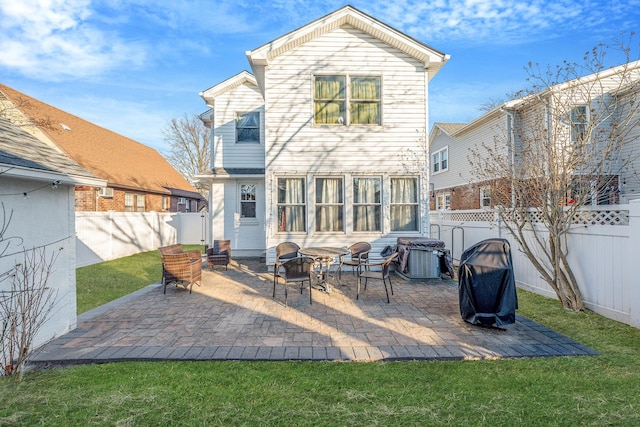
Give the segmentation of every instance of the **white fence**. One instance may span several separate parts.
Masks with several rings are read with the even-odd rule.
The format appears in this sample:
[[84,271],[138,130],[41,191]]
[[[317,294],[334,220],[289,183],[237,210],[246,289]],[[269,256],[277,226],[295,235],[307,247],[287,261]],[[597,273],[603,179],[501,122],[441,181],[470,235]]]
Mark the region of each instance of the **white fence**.
[[[605,316],[640,328],[640,276],[635,269],[640,249],[640,200],[633,200],[628,205],[602,206],[588,209],[578,218],[569,234],[569,261],[577,277],[585,303],[588,308]],[[523,254],[508,231],[492,211],[439,211],[431,213],[431,237],[443,240],[452,253],[454,260],[458,260],[465,249],[484,239],[500,237],[512,242],[512,254],[516,281],[519,287],[555,298],[555,292],[540,278],[539,274]]]
[[85,266],[142,252],[156,249],[161,246],[177,243],[184,244],[201,244],[205,241],[206,214],[196,213],[161,213],[151,212],[147,213],[127,212],[76,212],[76,243],[77,267]]

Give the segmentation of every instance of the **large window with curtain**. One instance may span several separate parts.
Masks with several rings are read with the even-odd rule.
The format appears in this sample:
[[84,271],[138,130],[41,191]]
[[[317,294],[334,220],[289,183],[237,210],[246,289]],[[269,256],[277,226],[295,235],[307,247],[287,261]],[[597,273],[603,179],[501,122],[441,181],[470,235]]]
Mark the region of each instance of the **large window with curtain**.
[[357,232],[370,232],[381,231],[381,214],[382,210],[381,199],[381,178],[377,177],[355,177],[353,180],[353,230]]
[[331,125],[381,125],[381,77],[360,76],[314,76],[314,124]]
[[417,178],[407,177],[399,177],[395,178],[391,178],[390,213],[391,227],[391,231],[419,231],[418,200],[418,182]]
[[304,178],[277,178],[277,188],[278,232],[306,232],[306,187]]
[[315,228],[317,232],[340,232],[344,231],[344,209],[343,182],[343,178],[330,178],[315,178],[315,194],[316,224]]

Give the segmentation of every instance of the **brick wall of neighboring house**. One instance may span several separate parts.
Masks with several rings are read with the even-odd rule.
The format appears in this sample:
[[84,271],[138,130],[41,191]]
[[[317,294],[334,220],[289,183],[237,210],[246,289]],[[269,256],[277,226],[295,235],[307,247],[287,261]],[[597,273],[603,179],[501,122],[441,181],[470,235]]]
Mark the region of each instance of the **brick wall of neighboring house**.
[[75,192],[75,211],[96,211],[96,191],[91,187],[84,186],[82,187],[76,187]]
[[162,209],[163,203],[163,197],[167,197],[167,200],[172,199],[171,196],[152,193],[119,189],[114,189],[112,197],[100,196],[98,188],[86,187],[76,187],[76,201],[75,205],[77,211],[93,211],[104,212],[108,211],[125,212],[125,194],[130,193],[134,195],[134,204],[133,211],[137,211],[136,201],[138,196],[144,196],[145,213],[153,211],[158,212],[176,212],[177,198],[172,201],[173,209]]
[[451,206],[452,210],[463,210],[480,209],[480,199],[479,188],[474,185],[467,185],[454,188],[451,193]]

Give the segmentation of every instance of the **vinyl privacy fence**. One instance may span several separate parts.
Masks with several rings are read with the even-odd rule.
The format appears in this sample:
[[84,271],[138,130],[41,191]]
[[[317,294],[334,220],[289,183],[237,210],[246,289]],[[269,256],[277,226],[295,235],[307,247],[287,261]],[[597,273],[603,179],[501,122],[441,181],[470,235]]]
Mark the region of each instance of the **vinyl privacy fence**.
[[205,242],[207,230],[206,226],[207,222],[206,213],[167,213],[147,212],[143,213],[133,212],[76,212],[76,266],[80,267],[156,249],[161,246],[178,243],[183,244],[201,244]]
[[[587,208],[574,220],[574,225],[569,235],[569,259],[578,279],[585,302],[588,308],[605,316],[640,328],[640,271],[638,267],[640,259],[640,200],[633,200],[627,205],[612,205]],[[485,210],[467,211],[437,211],[431,213],[431,237],[443,240],[452,253],[454,260],[458,260],[465,249],[482,240],[489,238],[505,238],[511,242],[515,276],[518,287],[555,298],[555,292],[541,279],[533,266],[522,253],[512,237],[494,212]]]

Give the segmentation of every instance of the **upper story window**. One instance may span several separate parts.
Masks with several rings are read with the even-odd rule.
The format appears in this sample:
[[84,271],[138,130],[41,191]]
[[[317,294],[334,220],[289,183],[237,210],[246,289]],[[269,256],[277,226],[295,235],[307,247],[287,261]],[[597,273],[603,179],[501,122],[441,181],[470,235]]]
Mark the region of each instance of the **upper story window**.
[[391,231],[419,231],[418,200],[418,182],[417,178],[391,178],[390,216],[391,224]]
[[170,208],[170,200],[168,196],[162,196],[162,210],[165,211],[169,210]]
[[241,218],[249,218],[256,219],[256,185],[252,183],[251,184],[247,183],[248,184],[240,184],[240,208]]
[[314,124],[331,125],[381,125],[381,81],[380,77],[335,75],[337,76],[314,76]]
[[236,115],[236,143],[260,143],[260,112],[238,112]]
[[586,105],[580,105],[582,106],[577,106],[571,109],[570,114],[571,137],[572,143],[581,142],[584,140],[588,124],[588,110]]
[[353,230],[366,232],[373,231],[381,231],[381,215],[382,211],[381,196],[381,178],[377,177],[357,177],[353,179]]
[[316,178],[315,182],[316,184],[315,190],[316,197],[315,201],[316,213],[316,224],[315,228],[317,232],[339,232],[344,231],[344,209],[343,182],[343,178]]
[[306,232],[306,206],[305,197],[306,187],[304,178],[277,178],[277,195],[278,223],[277,227],[279,232]]
[[446,147],[433,153],[432,158],[432,169],[434,173],[442,172],[448,170],[448,147]]

